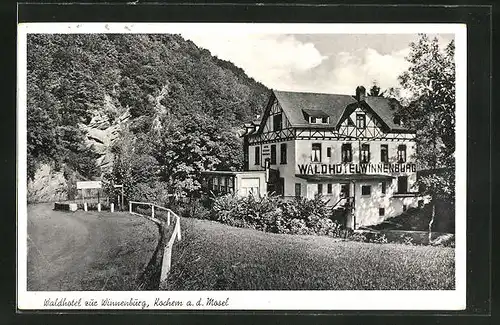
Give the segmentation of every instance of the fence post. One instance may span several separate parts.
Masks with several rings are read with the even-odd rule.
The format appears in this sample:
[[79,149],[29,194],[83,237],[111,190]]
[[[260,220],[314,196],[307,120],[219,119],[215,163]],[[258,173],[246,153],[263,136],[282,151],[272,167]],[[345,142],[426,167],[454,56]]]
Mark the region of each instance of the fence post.
[[177,240],[180,241],[181,239],[181,234],[180,219],[178,216],[176,221],[177,235]]
[[132,202],[129,202],[129,213],[132,213]]
[[167,210],[167,226],[171,225],[170,224],[170,210]]
[[152,205],[151,203],[151,218],[155,218],[154,207],[153,203]]
[[98,212],[101,212],[101,203],[99,203],[98,202],[97,207]]
[[165,246],[162,264],[162,266],[160,278],[160,282],[161,282],[165,281],[167,277],[171,267],[171,253],[172,253],[170,244],[169,243]]
[[110,212],[112,212],[113,214],[114,210],[114,203],[110,203]]
[[84,211],[88,211],[87,202],[84,202],[83,207],[84,207]]

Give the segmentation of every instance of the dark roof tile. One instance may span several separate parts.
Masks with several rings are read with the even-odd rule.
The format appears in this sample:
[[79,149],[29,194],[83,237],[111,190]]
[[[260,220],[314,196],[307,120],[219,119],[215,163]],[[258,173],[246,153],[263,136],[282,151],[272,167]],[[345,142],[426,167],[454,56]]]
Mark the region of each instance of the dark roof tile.
[[[275,95],[292,126],[297,126],[309,123],[303,113],[305,112],[310,115],[322,116],[324,114],[328,115],[330,118],[329,124],[333,125],[337,125],[348,105],[353,104],[357,102],[353,96],[340,94],[313,93],[303,92],[277,91],[273,90]],[[400,131],[408,131],[408,129],[394,123],[394,114],[400,106],[398,100],[379,97],[365,96],[365,103],[372,108],[375,113],[384,121],[391,130]]]
[[316,111],[321,111],[330,116],[330,124],[335,125],[342,114],[347,105],[356,101],[352,96],[348,95],[329,94],[319,93],[296,92],[280,91],[275,90],[274,93],[292,126],[303,124],[308,122],[304,117],[303,110]]

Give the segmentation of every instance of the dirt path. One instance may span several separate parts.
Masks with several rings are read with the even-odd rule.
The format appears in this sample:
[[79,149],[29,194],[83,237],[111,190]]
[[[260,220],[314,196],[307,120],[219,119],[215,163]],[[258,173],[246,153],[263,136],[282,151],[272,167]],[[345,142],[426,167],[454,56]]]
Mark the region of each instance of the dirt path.
[[137,286],[137,281],[151,257],[157,245],[158,239],[158,228],[153,222],[127,213],[91,212],[65,212],[52,210],[53,204],[28,205],[28,290],[69,290],[73,291],[82,290],[135,290]]

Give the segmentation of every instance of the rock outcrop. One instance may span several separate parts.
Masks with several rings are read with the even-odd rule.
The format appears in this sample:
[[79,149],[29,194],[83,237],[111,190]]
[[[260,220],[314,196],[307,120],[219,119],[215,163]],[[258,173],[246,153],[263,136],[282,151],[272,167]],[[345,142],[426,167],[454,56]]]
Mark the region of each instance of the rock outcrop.
[[33,179],[33,180],[28,181],[27,192],[28,203],[39,202],[63,201],[68,199],[67,192],[68,185],[66,180],[62,171],[55,171],[49,164],[42,164],[37,170]]
[[87,145],[92,146],[94,150],[99,156],[97,159],[97,166],[100,167],[102,172],[104,172],[112,167],[113,157],[111,150],[112,145],[113,145],[118,137],[121,130],[130,119],[130,113],[127,111],[121,111],[114,105],[110,96],[105,96],[105,104],[102,110],[96,111],[88,125],[82,125],[82,127],[87,133]]

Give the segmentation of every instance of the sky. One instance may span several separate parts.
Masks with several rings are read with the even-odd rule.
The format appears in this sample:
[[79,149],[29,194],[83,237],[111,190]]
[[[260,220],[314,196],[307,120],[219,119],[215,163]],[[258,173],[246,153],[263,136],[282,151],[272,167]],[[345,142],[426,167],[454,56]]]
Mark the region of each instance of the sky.
[[[409,52],[409,43],[418,40],[418,34],[261,34],[212,33],[208,34],[184,32],[180,35],[194,42],[197,46],[207,49],[215,56],[230,61],[245,71],[249,76],[262,83],[269,88],[281,90],[346,94],[353,94],[357,85],[364,85],[368,90],[375,82],[383,89],[400,86],[397,77],[408,68],[408,63],[405,59]],[[431,38],[436,37],[443,48],[454,38],[454,34],[428,34]]]

